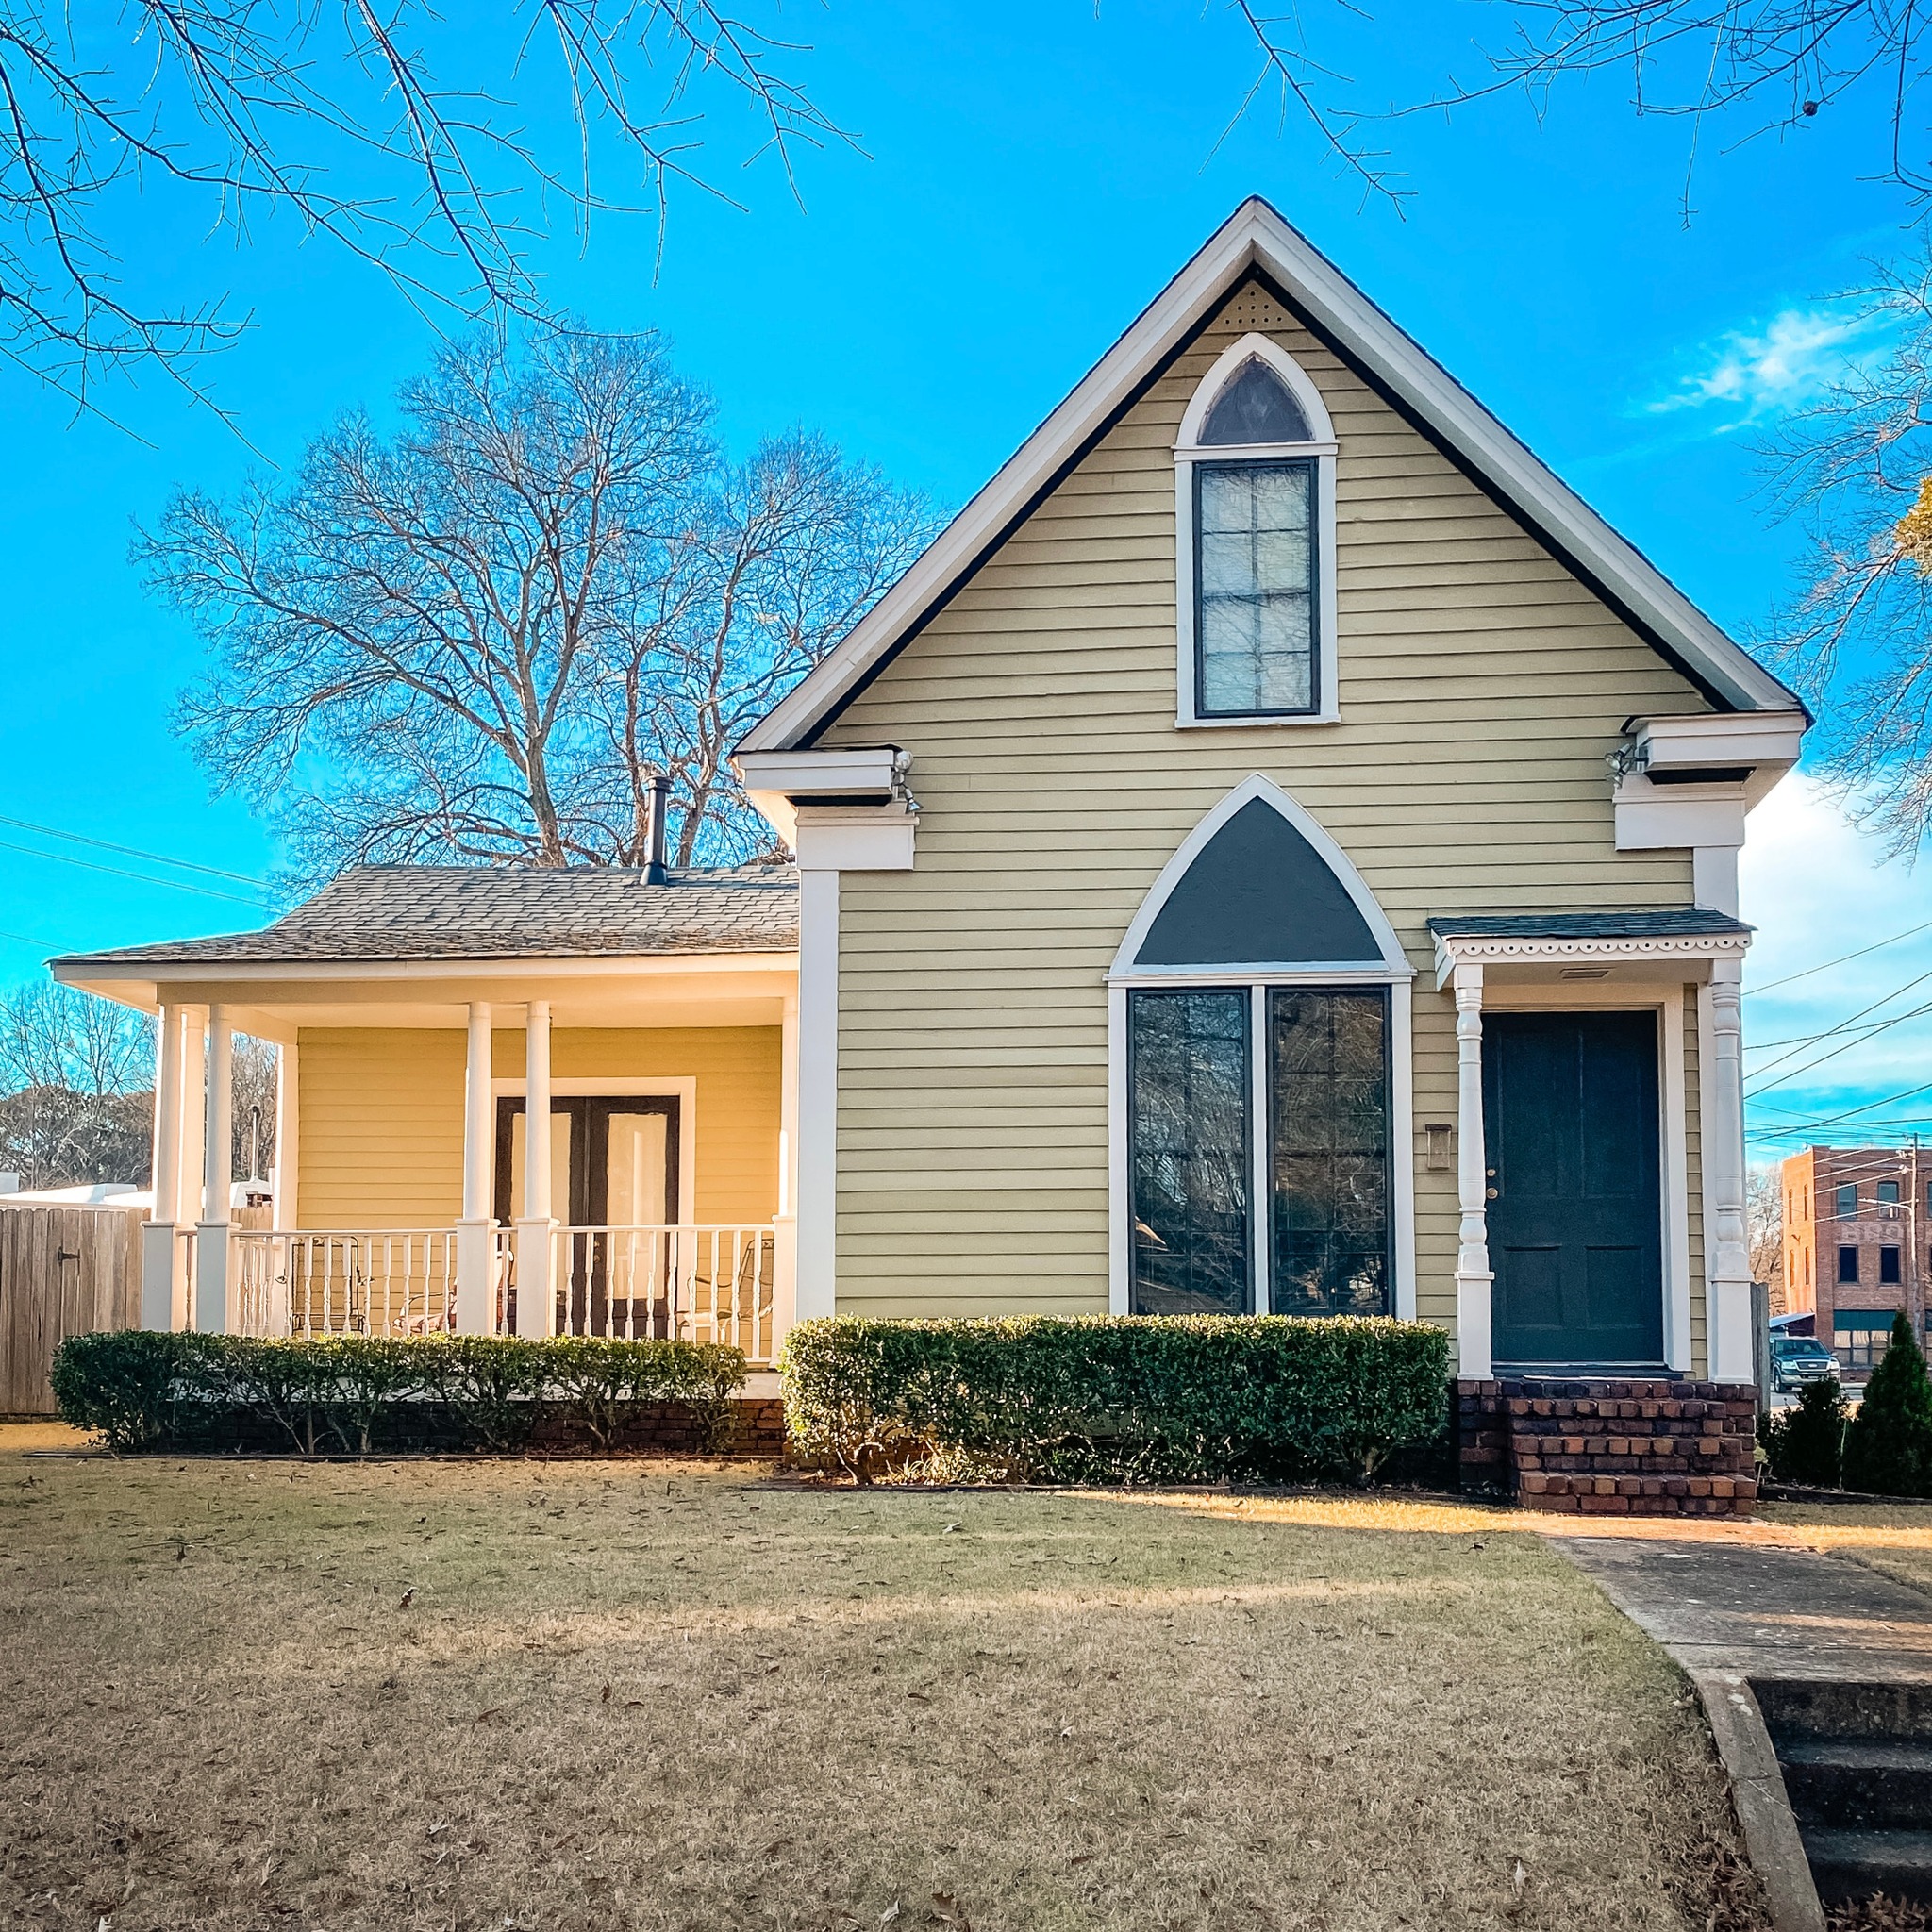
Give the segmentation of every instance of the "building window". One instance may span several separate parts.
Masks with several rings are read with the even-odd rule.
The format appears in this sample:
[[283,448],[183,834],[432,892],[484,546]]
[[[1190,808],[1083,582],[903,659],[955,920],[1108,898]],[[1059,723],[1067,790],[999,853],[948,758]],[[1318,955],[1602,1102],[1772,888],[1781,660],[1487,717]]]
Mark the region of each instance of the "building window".
[[1195,707],[1199,718],[1307,713],[1316,703],[1315,570],[1312,518],[1315,479],[1312,461],[1279,464],[1200,464],[1195,469],[1196,641]]
[[1839,1186],[1836,1190],[1836,1214],[1838,1218],[1846,1219],[1856,1218],[1857,1211],[1857,1190],[1856,1184]]
[[1835,1317],[1833,1347],[1843,1369],[1866,1376],[1878,1365],[1889,1345],[1894,1312],[1890,1310],[1840,1310]]
[[1244,337],[1218,359],[1188,406],[1176,448],[1181,658],[1178,722],[1186,724],[1335,719],[1333,537],[1336,444],[1318,390],[1272,339],[1257,334]]
[[1879,1250],[1879,1282],[1883,1285],[1895,1285],[1900,1283],[1902,1278],[1900,1266],[1901,1251],[1897,1246],[1882,1246]]
[[[1131,990],[1128,996],[1132,1257],[1131,1308],[1141,1314],[1244,1313],[1259,1303],[1274,1312],[1307,1315],[1388,1313],[1391,1308],[1389,995],[1385,990],[1241,989]],[[1260,1047],[1263,1119],[1253,1120],[1249,1100],[1257,1023],[1266,1031]],[[1251,1176],[1259,1175],[1268,1195],[1261,1217],[1250,1212]]]
[[1879,1207],[1897,1206],[1900,1202],[1900,1182],[1894,1179],[1879,1180],[1876,1184],[1876,1200]]
[[1856,1283],[1858,1279],[1858,1248],[1854,1245],[1840,1245],[1838,1249],[1837,1280],[1840,1283]]

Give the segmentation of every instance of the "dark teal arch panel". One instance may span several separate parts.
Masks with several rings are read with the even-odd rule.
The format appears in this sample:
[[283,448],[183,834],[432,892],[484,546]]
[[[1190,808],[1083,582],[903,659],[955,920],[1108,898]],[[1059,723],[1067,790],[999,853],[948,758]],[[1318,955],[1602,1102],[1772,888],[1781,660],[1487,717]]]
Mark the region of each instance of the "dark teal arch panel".
[[1156,917],[1137,954],[1136,965],[1216,967],[1274,963],[1381,963],[1382,952],[1369,924],[1341,881],[1306,838],[1269,803],[1257,797],[1240,808],[1201,849]]

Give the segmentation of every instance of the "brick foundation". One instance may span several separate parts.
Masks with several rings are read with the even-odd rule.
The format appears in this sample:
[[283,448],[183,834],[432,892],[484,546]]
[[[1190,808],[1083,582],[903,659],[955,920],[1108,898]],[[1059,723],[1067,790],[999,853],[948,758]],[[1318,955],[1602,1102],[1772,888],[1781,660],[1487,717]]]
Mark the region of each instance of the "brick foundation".
[[1749,1385],[1672,1380],[1508,1378],[1497,1380],[1460,1380],[1457,1383],[1460,1476],[1464,1491],[1507,1493],[1527,1508],[1594,1514],[1721,1515],[1748,1513],[1757,1499],[1755,1455],[1756,1391]]

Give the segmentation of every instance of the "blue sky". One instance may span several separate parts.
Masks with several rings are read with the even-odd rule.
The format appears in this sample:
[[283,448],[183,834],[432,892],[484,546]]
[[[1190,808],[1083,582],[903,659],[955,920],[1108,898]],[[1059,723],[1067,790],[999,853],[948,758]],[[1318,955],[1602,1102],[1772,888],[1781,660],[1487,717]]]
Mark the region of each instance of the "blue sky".
[[[1316,136],[1263,103],[1222,139],[1256,65],[1239,20],[1214,1],[1028,0],[1021,5],[833,0],[781,16],[815,97],[864,147],[803,157],[800,207],[768,158],[741,170],[750,129],[728,114],[712,125],[707,166],[745,206],[677,196],[661,255],[644,225],[614,219],[543,244],[548,296],[607,327],[662,327],[686,372],[713,387],[736,441],[801,421],[952,504],[971,494],[1243,194],[1268,196],[1724,625],[1746,632],[1787,584],[1798,537],[1766,522],[1746,441],[1856,346],[1824,298],[1907,241],[1909,209],[1874,173],[1871,112],[1822,116],[1790,142],[1707,137],[1684,224],[1685,124],[1633,118],[1622,75],[1562,90],[1541,121],[1519,96],[1378,132],[1411,194],[1401,216],[1324,160]],[[215,392],[255,448],[155,381],[114,405],[137,438],[85,419],[16,371],[0,372],[0,514],[13,568],[0,623],[9,701],[0,708],[0,815],[258,878],[274,858],[244,800],[215,800],[167,720],[199,658],[185,625],[147,602],[125,556],[132,524],[155,517],[173,483],[229,489],[256,463],[288,465],[339,409],[385,400],[432,350],[432,327],[374,272],[272,225],[242,246],[192,208],[158,200],[142,208],[143,261],[185,289],[231,288],[257,325],[211,372]],[[1932,890],[1844,827],[1822,793],[1795,789],[1746,867],[1765,982],[1932,919]],[[154,867],[0,823],[0,979],[29,974],[45,953],[253,924],[246,885],[184,872],[208,897],[29,855],[23,846],[142,872]],[[1497,8],[1457,0],[1413,0],[1307,16],[1365,104],[1429,92],[1501,29]],[[1751,1026],[1765,1041],[1818,1030],[1932,966],[1924,936],[1753,999]],[[1932,1030],[1911,1020],[1765,1096],[1803,1119],[1932,1080]]]

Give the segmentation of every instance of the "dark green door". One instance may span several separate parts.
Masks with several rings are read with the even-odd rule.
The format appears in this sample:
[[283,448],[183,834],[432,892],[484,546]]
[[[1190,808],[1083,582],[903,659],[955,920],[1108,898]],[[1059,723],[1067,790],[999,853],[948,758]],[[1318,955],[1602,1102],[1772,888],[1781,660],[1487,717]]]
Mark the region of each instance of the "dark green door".
[[1494,1274],[1492,1352],[1499,1365],[1656,1366],[1662,1363],[1662,1289],[1657,1019],[1653,1012],[1485,1014],[1483,1037],[1490,1257]]

